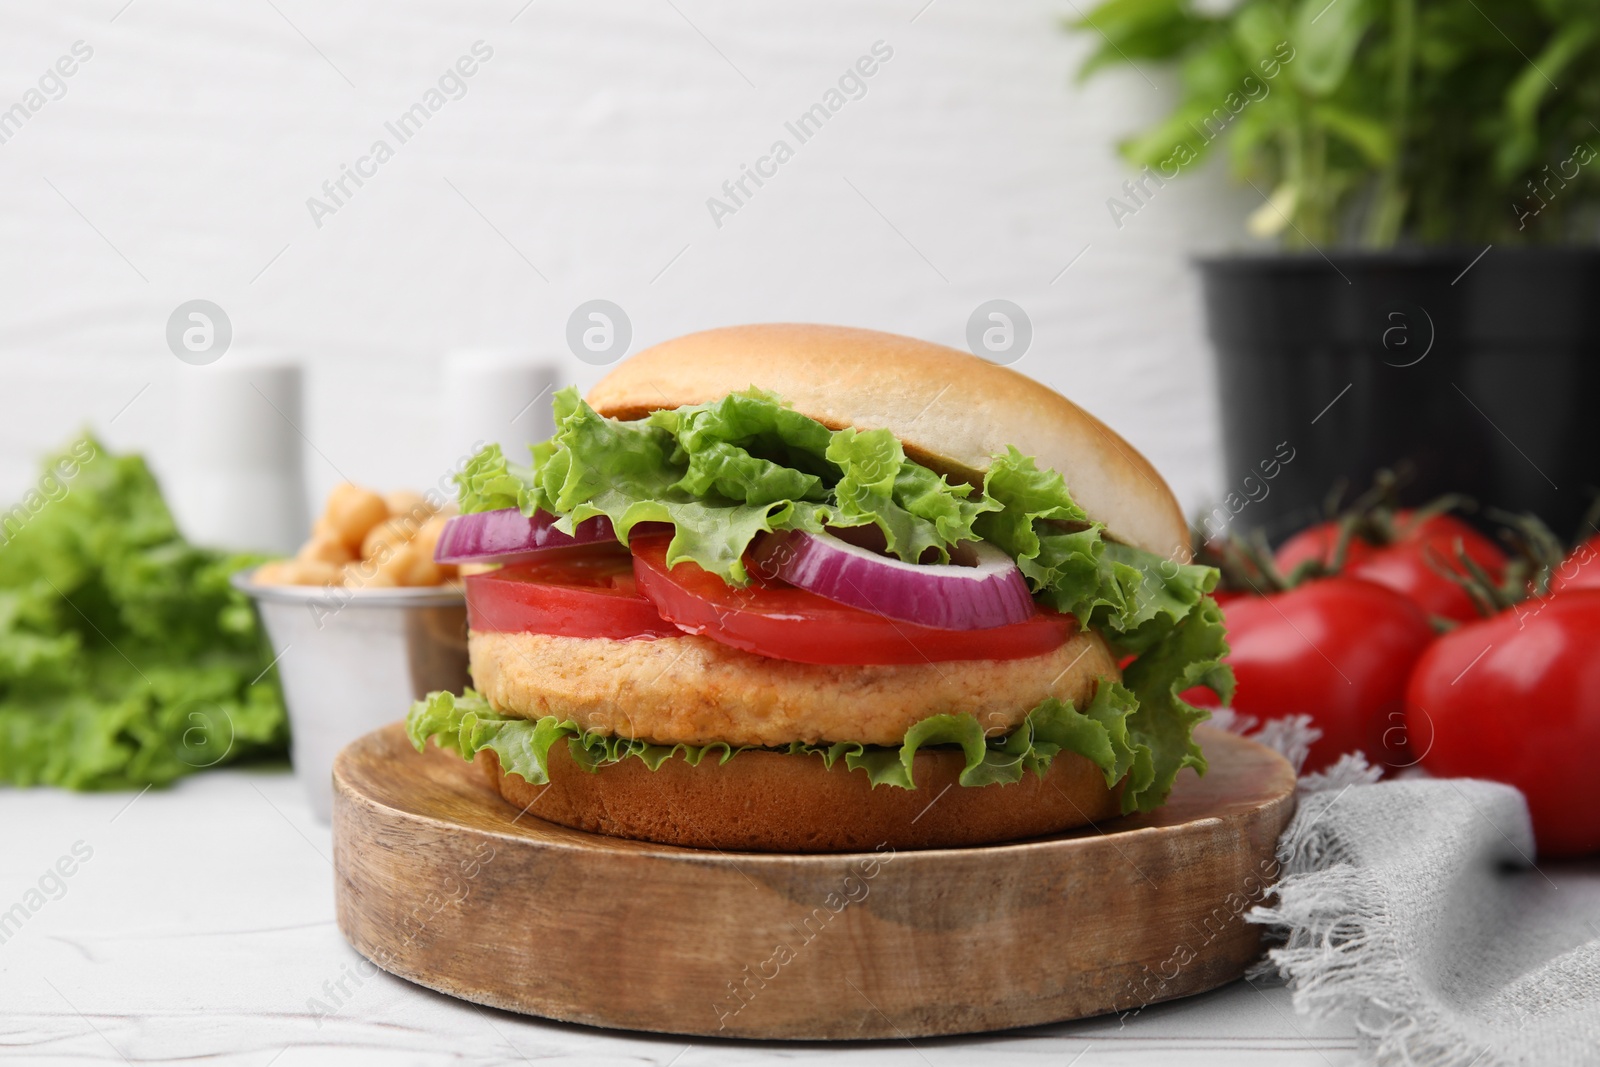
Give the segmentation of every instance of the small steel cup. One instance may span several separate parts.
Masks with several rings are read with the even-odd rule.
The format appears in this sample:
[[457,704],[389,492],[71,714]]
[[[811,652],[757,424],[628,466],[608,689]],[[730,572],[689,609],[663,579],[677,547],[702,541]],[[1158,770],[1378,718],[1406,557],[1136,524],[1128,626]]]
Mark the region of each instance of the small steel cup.
[[340,748],[358,737],[403,717],[412,702],[434,689],[458,692],[469,683],[465,599],[459,586],[366,589],[255,584],[252,570],[233,575],[232,585],[253,600],[272,646],[290,720],[292,762],[307,790],[313,811],[324,822],[330,821],[332,764]]

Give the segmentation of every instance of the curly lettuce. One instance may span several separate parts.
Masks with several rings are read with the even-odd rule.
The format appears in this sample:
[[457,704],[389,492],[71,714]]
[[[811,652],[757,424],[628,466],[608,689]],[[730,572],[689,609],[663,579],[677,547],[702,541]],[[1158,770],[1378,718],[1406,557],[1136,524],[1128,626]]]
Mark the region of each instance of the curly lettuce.
[[139,455],[116,455],[87,435],[45,463],[35,489],[0,515],[0,785],[52,785],[81,790],[130,789],[165,784],[208,767],[285,753],[289,731],[270,660],[248,600],[229,586],[229,575],[258,559],[192,545],[183,538],[150,471]]
[[579,523],[602,514],[611,520],[623,544],[639,523],[670,523],[675,531],[666,556],[670,565],[689,560],[737,585],[749,581],[741,558],[753,539],[766,531],[877,526],[891,554],[914,561],[929,553],[946,562],[955,543],[978,539],[972,523],[992,503],[970,497],[970,490],[908,460],[898,439],[887,430],[830,430],[757,389],[731,395],[713,403],[655,412],[646,419],[626,422],[601,417],[570,388],[555,397],[556,436],[535,448],[532,467],[511,465],[495,445],[477,454],[457,477],[463,513],[515,506],[528,515],[539,509],[562,517],[556,528],[569,532]]
[[984,492],[1003,504],[1000,511],[982,516],[976,529],[985,538],[1013,555],[1041,603],[1077,617],[1082,627],[1099,630],[1117,652],[1137,657],[1124,669],[1124,684],[1138,697],[1139,707],[1129,718],[1129,729],[1138,746],[1123,796],[1124,810],[1148,810],[1164,802],[1179,771],[1188,766],[1203,774],[1207,766],[1192,729],[1210,714],[1186,702],[1180,694],[1196,685],[1210,688],[1226,702],[1232,698],[1234,680],[1231,669],[1221,661],[1228,650],[1220,609],[1208,595],[1219,579],[1215,568],[1172,561],[1143,550],[1104,539],[1100,525],[1083,525],[1085,515],[1072,500],[1060,473],[1038,469],[1033,461],[1013,448],[995,459],[985,478]]
[[[749,581],[741,558],[753,540],[765,531],[875,526],[892,554],[907,561],[945,561],[961,541],[986,540],[1013,555],[1037,600],[1103,635],[1118,654],[1136,656],[1123,673],[1127,699],[1118,720],[1125,750],[1113,760],[1095,746],[1096,761],[1117,771],[1126,810],[1149,810],[1163,802],[1181,768],[1206,769],[1192,730],[1208,714],[1181,699],[1185,689],[1202,684],[1231,699],[1232,673],[1221,661],[1228,650],[1219,612],[1208,594],[1218,581],[1214,568],[1176,562],[1110,539],[1072,498],[1061,475],[1011,447],[993,458],[980,487],[954,482],[908,459],[899,440],[888,430],[833,430],[786,406],[773,394],[751,389],[708,404],[658,411],[634,422],[603,418],[568,388],[555,396],[556,435],[534,448],[530,466],[512,465],[494,445],[475,456],[458,477],[463,512],[510,507],[556,514],[564,531],[597,514],[610,518],[624,544],[639,522],[672,524],[668,563],[692,562],[737,586]],[[927,720],[905,744],[957,744],[969,753],[962,784],[978,784],[1005,760],[993,739],[975,739],[965,724]],[[841,749],[837,754],[886,783],[909,772],[884,754],[895,750]],[[1034,750],[1058,741],[1045,737],[1024,747],[1014,735],[1005,742]],[[981,740],[986,756],[972,765]]]
[[[1102,681],[1089,705],[1079,712],[1072,702],[1048,698],[1031,711],[1020,728],[1000,738],[987,737],[977,719],[969,714],[934,715],[913,725],[900,746],[879,746],[847,741],[828,744],[796,743],[769,751],[818,756],[830,770],[841,758],[849,770],[866,772],[873,784],[915,790],[913,767],[917,751],[937,746],[960,747],[966,758],[958,783],[971,787],[1019,782],[1028,770],[1043,778],[1057,755],[1066,750],[1088,758],[1103,772],[1108,788],[1122,780],[1139,756],[1126,722],[1137,712],[1137,700],[1124,685]],[[693,766],[712,756],[722,765],[753,746],[736,747],[725,743],[661,745],[583,730],[576,722],[551,716],[529,720],[496,712],[482,696],[470,689],[459,695],[436,691],[414,704],[406,720],[407,736],[420,752],[429,740],[471,762],[483,749],[494,752],[502,769],[538,786],[549,782],[549,750],[564,741],[573,759],[588,772],[635,757],[654,771],[671,758],[681,758]]]

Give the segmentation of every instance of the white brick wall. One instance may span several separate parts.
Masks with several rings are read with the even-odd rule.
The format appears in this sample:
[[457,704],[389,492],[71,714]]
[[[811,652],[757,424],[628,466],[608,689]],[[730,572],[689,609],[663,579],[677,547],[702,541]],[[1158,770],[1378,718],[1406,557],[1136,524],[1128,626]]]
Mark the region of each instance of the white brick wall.
[[[885,0],[737,3],[732,0],[536,0],[512,22],[522,2],[150,0],[0,4],[0,110],[15,102],[79,39],[94,54],[0,151],[0,489],[9,499],[30,482],[33,456],[87,422],[120,447],[146,449],[167,473],[180,462],[176,379],[188,369],[165,349],[164,322],[178,302],[204,296],[229,311],[239,345],[303,351],[310,368],[305,434],[350,477],[384,486],[432,481],[438,465],[439,356],[453,346],[525,343],[562,358],[571,379],[587,386],[599,373],[565,355],[564,322],[579,301],[606,296],[630,312],[637,346],[694,329],[748,320],[812,320],[885,328],[961,346],[968,313],[985,298],[1008,297],[1032,313],[1036,339],[1018,368],[1060,388],[1104,418],[1155,460],[1191,509],[1215,489],[1216,421],[1190,253],[1229,245],[1254,194],[1230,189],[1216,169],[1166,189],[1119,232],[1104,205],[1128,174],[1110,146],[1163,106],[1162,77],[1122,71],[1078,88],[1070,76],[1089,42],[1056,29],[1073,4],[932,0]],[[719,230],[704,203],[880,39],[895,52],[850,103]],[[305,205],[479,39],[493,48],[493,59],[319,229]],[[307,478],[320,495],[338,476],[310,451]]]

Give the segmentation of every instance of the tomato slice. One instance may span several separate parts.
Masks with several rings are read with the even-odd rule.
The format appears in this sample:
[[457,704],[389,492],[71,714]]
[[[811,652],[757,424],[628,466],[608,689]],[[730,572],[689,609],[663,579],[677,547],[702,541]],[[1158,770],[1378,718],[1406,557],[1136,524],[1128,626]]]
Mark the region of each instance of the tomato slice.
[[682,631],[661,617],[652,602],[638,593],[630,553],[620,545],[610,544],[547,551],[535,559],[465,578],[469,626],[479,632],[541,633],[572,637],[622,640],[681,635]]
[[887,619],[757,575],[746,588],[732,588],[715,575],[690,562],[666,566],[668,538],[646,537],[631,539],[638,588],[666,618],[684,630],[769,658],[807,663],[845,665],[883,665],[972,660],[1006,660],[1038,656],[1058,649],[1078,628],[1071,616],[1043,609],[1024,622],[970,632],[940,629]]

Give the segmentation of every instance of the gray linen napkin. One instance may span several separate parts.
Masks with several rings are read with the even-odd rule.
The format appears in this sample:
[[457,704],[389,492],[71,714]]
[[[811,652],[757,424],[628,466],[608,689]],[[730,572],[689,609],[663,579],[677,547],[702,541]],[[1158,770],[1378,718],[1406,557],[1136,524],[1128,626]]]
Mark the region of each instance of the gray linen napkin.
[[1600,1064],[1600,868],[1537,863],[1525,801],[1516,789],[1486,781],[1418,777],[1384,782],[1357,754],[1321,774],[1302,777],[1298,810],[1278,847],[1284,871],[1275,901],[1250,912],[1250,921],[1268,925],[1278,941],[1263,968],[1288,980],[1297,1010],[1318,1017],[1354,1017],[1363,1057],[1376,1063],[1456,1067]]

